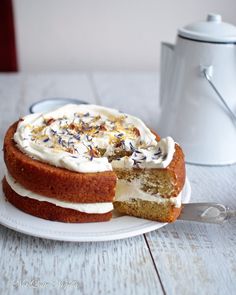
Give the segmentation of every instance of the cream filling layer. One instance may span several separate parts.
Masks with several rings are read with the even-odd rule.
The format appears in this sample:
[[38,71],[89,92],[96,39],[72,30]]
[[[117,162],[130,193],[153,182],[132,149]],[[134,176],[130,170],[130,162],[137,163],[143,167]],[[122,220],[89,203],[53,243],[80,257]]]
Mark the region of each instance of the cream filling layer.
[[157,194],[152,195],[145,192],[140,189],[141,183],[140,184],[140,179],[136,179],[130,182],[129,182],[125,180],[118,180],[117,183],[116,190],[115,201],[119,201],[123,202],[127,201],[132,201],[133,199],[137,200],[141,200],[155,202],[162,204],[170,203],[174,205],[174,207],[179,208],[181,207],[181,198],[182,192],[176,197],[164,198]]
[[23,187],[21,184],[17,183],[15,179],[10,175],[8,171],[6,171],[5,176],[7,181],[9,185],[12,189],[14,191],[19,195],[23,197],[27,197],[38,201],[47,202],[55,205],[59,207],[70,209],[90,214],[101,214],[109,212],[113,210],[113,205],[111,202],[93,203],[74,203],[61,201],[53,198],[49,198],[35,193]]

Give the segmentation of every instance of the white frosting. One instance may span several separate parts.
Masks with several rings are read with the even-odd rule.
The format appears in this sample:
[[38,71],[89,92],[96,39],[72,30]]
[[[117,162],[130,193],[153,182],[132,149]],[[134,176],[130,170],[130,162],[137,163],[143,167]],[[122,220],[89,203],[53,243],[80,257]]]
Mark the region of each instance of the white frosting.
[[[52,165],[83,173],[109,171],[113,168],[130,168],[134,167],[147,168],[164,168],[168,166],[172,159],[175,151],[175,143],[172,138],[168,137],[157,142],[155,136],[145,124],[139,119],[133,116],[121,113],[116,110],[100,106],[92,105],[67,105],[54,111],[43,114],[34,114],[26,116],[19,123],[16,131],[14,135],[14,139],[20,150],[33,158]],[[121,157],[120,159],[109,162],[108,158],[121,151],[129,153],[129,156]],[[103,150],[102,154],[99,152]]]
[[176,197],[164,198],[157,194],[152,195],[141,190],[140,187],[140,180],[138,179],[133,180],[130,182],[123,180],[118,179],[116,189],[115,201],[122,201],[120,202],[127,201],[131,201],[133,200],[131,199],[148,201],[160,203],[162,204],[170,202],[172,204],[177,208],[181,207],[181,193]]
[[7,182],[12,189],[14,191],[19,195],[23,197],[27,197],[38,201],[47,202],[55,205],[61,207],[71,209],[90,214],[101,214],[109,212],[113,210],[113,205],[111,202],[95,203],[74,203],[61,201],[53,198],[49,198],[35,193],[29,190],[28,190],[18,183],[13,178],[9,173],[10,172],[6,172],[5,174]]
[[[152,146],[145,149],[140,148],[138,151],[134,151],[132,155],[129,157],[126,156],[117,160],[113,160],[112,163],[112,167],[117,169],[121,169],[124,168],[129,169],[133,167],[134,165],[134,161],[137,161],[136,162],[140,168],[164,168],[168,166],[172,159],[175,151],[175,144],[174,140],[170,137],[169,137],[161,139],[158,143],[157,146]],[[161,157],[159,157],[158,147],[160,147],[162,151],[162,153],[166,155],[165,160]],[[157,154],[156,158],[155,154]]]

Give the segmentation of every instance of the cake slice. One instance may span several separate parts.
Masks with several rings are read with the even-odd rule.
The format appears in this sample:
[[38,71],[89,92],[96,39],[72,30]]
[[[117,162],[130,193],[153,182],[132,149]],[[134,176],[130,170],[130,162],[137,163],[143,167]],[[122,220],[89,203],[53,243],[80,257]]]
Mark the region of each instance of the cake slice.
[[184,156],[181,148],[175,143],[175,152],[171,163],[165,168],[158,168],[142,169],[138,168],[128,169],[113,169],[118,177],[116,188],[116,192],[114,205],[115,209],[121,213],[129,215],[148,219],[156,221],[167,222],[174,222],[179,215],[182,207],[181,200],[181,195],[185,179],[185,171]]
[[3,183],[3,187],[6,197],[13,205],[27,213],[46,219],[67,222],[81,222],[108,221],[112,217],[113,204],[117,211],[129,215],[158,221],[169,222],[174,221],[181,212],[181,193],[185,180],[185,170],[184,157],[181,147],[170,137],[160,139],[158,135],[149,129],[140,119],[109,108],[93,105],[68,105],[49,113],[28,115],[12,125],[7,131],[4,142],[4,158],[7,169]]

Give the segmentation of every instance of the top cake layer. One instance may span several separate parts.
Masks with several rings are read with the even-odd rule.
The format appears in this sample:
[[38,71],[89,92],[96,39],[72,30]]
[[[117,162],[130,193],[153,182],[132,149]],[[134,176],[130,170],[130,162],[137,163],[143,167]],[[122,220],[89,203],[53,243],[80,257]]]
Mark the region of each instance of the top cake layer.
[[141,120],[133,116],[122,113],[112,109],[94,105],[67,105],[52,112],[41,114],[29,115],[21,119],[14,135],[14,140],[21,151],[31,157],[38,160],[55,166],[82,173],[110,171],[114,168],[166,168],[172,160],[175,150],[175,144],[172,138],[168,137],[157,141],[155,136],[150,130]]

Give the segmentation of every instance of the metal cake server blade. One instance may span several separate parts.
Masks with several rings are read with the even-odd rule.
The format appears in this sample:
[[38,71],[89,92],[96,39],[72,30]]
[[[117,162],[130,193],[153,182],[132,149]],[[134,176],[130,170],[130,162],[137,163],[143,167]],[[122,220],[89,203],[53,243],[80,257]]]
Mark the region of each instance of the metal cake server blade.
[[211,203],[191,203],[183,204],[183,208],[178,220],[184,220],[200,222],[207,223],[223,224],[224,222],[234,218],[236,219],[236,210],[232,210],[226,206],[222,204],[210,202]]

